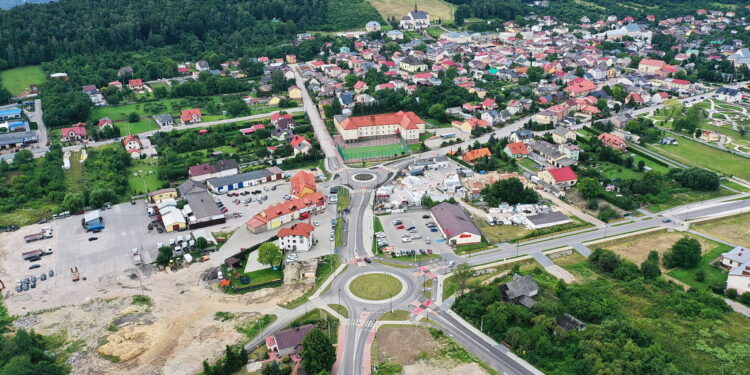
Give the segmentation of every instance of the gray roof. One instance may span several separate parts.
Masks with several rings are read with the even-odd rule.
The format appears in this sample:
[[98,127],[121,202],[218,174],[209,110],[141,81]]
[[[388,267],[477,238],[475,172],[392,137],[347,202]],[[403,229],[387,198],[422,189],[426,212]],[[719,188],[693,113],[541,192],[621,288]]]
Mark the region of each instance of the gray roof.
[[551,211],[553,212],[543,213],[526,217],[529,221],[536,225],[540,225],[559,222],[568,222],[571,220],[567,216],[557,211]]
[[556,318],[556,323],[563,328],[568,331],[575,329],[582,330],[586,329],[586,324],[581,321],[573,316],[567,313],[564,314],[564,315]]
[[482,236],[481,233],[474,223],[470,219],[461,207],[455,204],[447,203],[442,203],[430,209],[433,216],[447,237],[453,237],[463,233],[470,233]]
[[195,193],[207,190],[205,184],[201,182],[196,181],[189,179],[177,187],[181,196],[185,196],[189,194]]
[[418,58],[412,55],[409,55],[400,62],[402,62],[406,64],[413,65],[424,65],[424,63]]
[[186,195],[184,197],[192,210],[195,217],[199,219],[201,218],[222,215],[215,201],[207,191],[202,191]]
[[506,289],[505,294],[508,299],[515,299],[524,296],[534,295],[538,290],[538,286],[537,284],[530,275],[522,276],[514,273],[513,280],[505,284],[504,283]]
[[307,324],[299,327],[294,327],[275,333],[273,336],[276,342],[279,351],[286,349],[295,348],[296,352],[297,347],[301,345],[304,339],[311,330],[315,328],[315,326],[311,324]]
[[413,20],[426,20],[428,15],[427,16],[427,12],[421,11],[411,11],[410,14]]
[[23,143],[36,142],[37,140],[37,131],[26,131],[24,132],[14,132],[0,133],[0,146]]
[[155,121],[160,122],[169,122],[173,121],[173,117],[169,114],[161,114],[163,115],[158,115],[154,116]]
[[207,182],[212,186],[217,188],[237,183],[242,182],[260,179],[277,174],[282,173],[282,171],[276,167],[271,167],[276,169],[275,171],[270,168],[266,168],[226,177],[216,178],[211,179]]

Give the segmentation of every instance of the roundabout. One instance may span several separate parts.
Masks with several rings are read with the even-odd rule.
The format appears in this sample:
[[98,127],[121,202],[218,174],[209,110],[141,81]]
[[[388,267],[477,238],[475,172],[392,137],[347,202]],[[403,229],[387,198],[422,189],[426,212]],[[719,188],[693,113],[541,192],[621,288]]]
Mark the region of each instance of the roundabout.
[[407,285],[405,281],[401,276],[388,272],[375,271],[377,272],[371,272],[363,273],[347,280],[344,288],[351,299],[364,303],[373,304],[377,304],[387,302],[390,300],[397,300],[404,296],[408,291]]
[[355,181],[362,182],[366,182],[371,181],[377,177],[373,174],[371,173],[361,172],[363,173],[358,173],[352,177]]

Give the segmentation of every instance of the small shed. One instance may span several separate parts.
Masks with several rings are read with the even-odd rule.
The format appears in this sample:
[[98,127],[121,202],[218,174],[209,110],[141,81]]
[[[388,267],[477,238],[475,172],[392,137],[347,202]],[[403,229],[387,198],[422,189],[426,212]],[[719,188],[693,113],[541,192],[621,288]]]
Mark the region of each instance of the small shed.
[[224,262],[227,267],[230,268],[239,268],[240,266],[241,261],[238,259],[234,257],[227,257]]

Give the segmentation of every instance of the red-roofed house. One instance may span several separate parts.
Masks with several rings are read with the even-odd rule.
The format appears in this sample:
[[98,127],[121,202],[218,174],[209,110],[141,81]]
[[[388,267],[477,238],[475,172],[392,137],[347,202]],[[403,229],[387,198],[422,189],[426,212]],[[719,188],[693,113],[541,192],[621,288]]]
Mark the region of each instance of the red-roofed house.
[[477,160],[484,157],[491,157],[493,153],[487,147],[468,151],[462,155],[462,160],[469,163],[473,163]]
[[304,213],[313,214],[325,210],[326,202],[324,195],[320,192],[315,192],[300,198],[294,198],[270,206],[254,216],[246,222],[247,229],[254,233],[259,233],[268,230],[274,229],[301,217]]
[[130,79],[128,85],[129,88],[133,91],[141,91],[145,88],[141,79]]
[[686,90],[690,88],[690,82],[686,80],[678,79],[673,79],[669,82],[669,86],[670,86],[675,89],[682,89]]
[[545,170],[539,173],[539,178],[548,183],[556,186],[560,188],[565,189],[570,187],[574,185],[577,181],[577,176],[573,170],[569,167],[565,167],[563,168],[556,168]]
[[290,144],[294,151],[294,155],[300,154],[308,154],[312,146],[311,142],[304,137],[299,135],[294,135],[291,140]]
[[649,59],[642,59],[639,64],[638,69],[639,72],[650,74],[654,74],[666,66],[665,62],[661,60]]
[[509,157],[516,158],[524,158],[528,157],[529,153],[526,145],[522,142],[513,142],[515,143],[510,143],[505,146],[504,151]]
[[291,177],[290,182],[291,187],[290,194],[296,197],[303,197],[309,194],[315,193],[317,190],[315,178],[312,174],[303,170],[301,170]]
[[113,128],[113,122],[108,118],[103,118],[98,121],[97,125],[99,129],[99,130],[103,131],[105,128],[110,127],[108,128]]
[[133,135],[128,135],[122,141],[125,147],[128,154],[130,154],[131,158],[136,159],[140,158],[141,152],[142,144],[139,138]]
[[497,108],[497,104],[494,99],[486,98],[485,100],[481,102],[481,105],[484,110],[493,110]]
[[202,119],[202,117],[200,109],[190,109],[186,110],[181,111],[181,120],[183,124],[194,124],[200,122]]
[[572,80],[567,87],[563,89],[570,97],[586,96],[593,91],[595,91],[597,88],[596,84],[588,80],[581,78],[577,78]]
[[290,227],[280,229],[277,234],[278,240],[278,245],[280,249],[290,251],[309,251],[315,243],[314,233],[315,227],[307,223],[301,222],[295,224]]
[[621,151],[625,151],[627,149],[627,145],[625,141],[619,137],[613,134],[609,133],[603,133],[598,136],[598,139],[603,142],[603,144],[609,147],[614,148]]
[[393,135],[398,135],[408,142],[418,142],[420,135],[425,132],[425,122],[413,112],[406,112],[401,111],[394,113],[349,117],[340,122],[334,118],[334,123],[339,133],[346,142],[358,141],[360,138],[379,137]]
[[367,90],[368,88],[368,86],[366,82],[362,81],[359,81],[354,84],[354,91],[359,94]]
[[472,117],[462,121],[453,121],[452,126],[457,128],[467,133],[471,133],[473,129],[477,128],[477,127],[481,128],[485,128],[491,126],[488,122],[484,120]]
[[87,133],[85,123],[78,123],[71,127],[61,129],[61,142],[75,141],[79,141],[84,139],[87,137]]

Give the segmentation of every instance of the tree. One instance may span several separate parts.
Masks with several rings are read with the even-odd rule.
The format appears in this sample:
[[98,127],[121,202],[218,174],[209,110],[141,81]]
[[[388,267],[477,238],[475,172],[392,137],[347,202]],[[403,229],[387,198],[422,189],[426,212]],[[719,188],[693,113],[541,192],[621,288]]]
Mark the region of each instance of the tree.
[[605,222],[608,222],[617,217],[618,217],[618,213],[609,205],[605,205],[605,206],[601,208],[597,216],[599,219]]
[[279,265],[283,259],[283,254],[275,243],[271,242],[267,242],[259,246],[258,252],[258,262],[265,265],[274,266],[274,267]]
[[695,273],[695,281],[702,282],[704,282],[706,277],[706,273],[704,269],[702,268]]
[[468,5],[464,4],[462,4],[457,7],[454,13],[454,23],[458,26],[463,26],[464,24],[465,19],[470,18],[471,16],[471,9]]
[[736,299],[738,296],[738,291],[735,289],[731,288],[726,290],[726,294],[729,298],[734,299]]
[[577,187],[583,198],[588,199],[594,199],[598,197],[602,190],[598,180],[594,178],[590,177],[585,177],[578,182]]
[[695,238],[684,237],[679,240],[664,254],[663,261],[664,266],[668,268],[678,267],[687,268],[694,268],[701,262],[701,245]]
[[33,153],[29,150],[25,149],[19,151],[14,155],[13,162],[14,167],[19,167],[29,163],[33,161],[34,159]]
[[510,179],[501,180],[485,187],[481,192],[483,198],[490,206],[498,206],[501,202],[506,202],[512,205],[519,203],[534,203],[538,202],[539,198],[538,194],[533,189],[528,187],[524,187],[523,183],[517,178],[508,178]]
[[750,305],[750,292],[744,292],[740,297],[740,301],[745,304]]
[[208,243],[207,239],[201,236],[202,237],[198,237],[195,241],[195,246],[198,250],[202,251],[206,249],[208,247]]
[[131,112],[128,116],[128,122],[133,123],[140,121],[140,117],[139,113],[134,111],[135,112]]
[[261,374],[264,375],[282,375],[281,370],[278,362],[276,361],[271,361],[262,368]]
[[335,350],[328,336],[318,329],[313,329],[307,334],[302,343],[302,349],[301,354],[302,362],[302,366],[308,374],[317,374],[323,371],[330,371],[336,360],[336,355]]
[[73,212],[77,212],[82,211],[85,204],[83,194],[81,193],[66,193],[66,194],[63,200],[62,206],[67,210]]
[[686,188],[699,191],[715,191],[719,189],[720,183],[720,177],[715,173],[702,168],[692,167],[693,168],[683,169],[673,168],[668,172],[667,176],[673,179]]
[[645,279],[655,279],[661,275],[661,271],[657,262],[649,259],[645,261],[641,264],[641,273]]
[[158,254],[155,263],[158,265],[165,267],[167,266],[172,258],[173,254],[173,249],[169,246],[163,246],[158,249]]
[[444,105],[440,103],[436,103],[431,106],[428,111],[428,115],[438,120],[441,120],[445,118],[445,111],[446,109]]
[[476,271],[467,263],[461,263],[454,268],[453,274],[459,289],[459,293],[463,296],[469,279],[473,277]]

